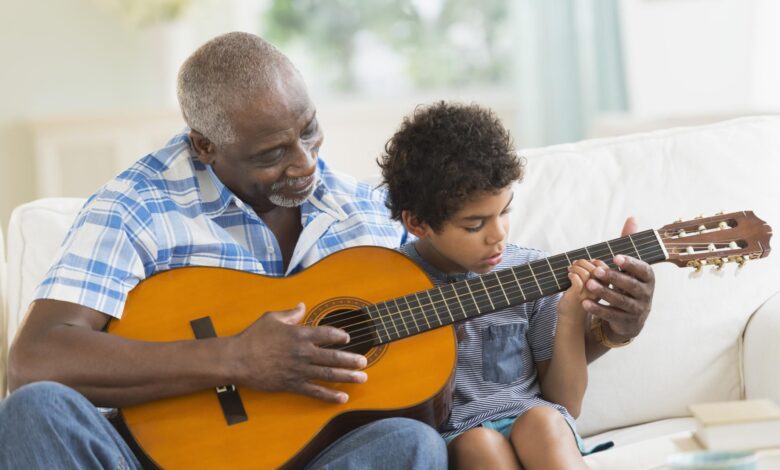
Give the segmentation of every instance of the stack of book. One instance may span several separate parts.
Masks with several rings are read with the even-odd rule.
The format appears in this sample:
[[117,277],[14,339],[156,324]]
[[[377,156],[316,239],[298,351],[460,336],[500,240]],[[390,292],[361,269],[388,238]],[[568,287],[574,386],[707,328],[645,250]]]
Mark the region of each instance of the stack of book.
[[705,447],[710,450],[726,451],[735,450],[749,450],[776,447],[780,447],[780,405],[770,400],[746,400],[742,401],[717,402],[696,404],[689,407],[691,412],[698,422],[698,428],[694,434],[697,440]]

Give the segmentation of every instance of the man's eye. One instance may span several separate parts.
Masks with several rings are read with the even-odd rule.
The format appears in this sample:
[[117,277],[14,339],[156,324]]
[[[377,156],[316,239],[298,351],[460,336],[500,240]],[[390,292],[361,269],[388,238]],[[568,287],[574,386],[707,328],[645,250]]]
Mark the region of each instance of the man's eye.
[[304,130],[302,134],[303,139],[304,138],[309,138],[316,134],[318,127],[316,120],[310,123]]
[[283,157],[284,153],[284,149],[279,148],[266,152],[262,153],[253,159],[257,164],[264,166],[272,165],[276,163]]

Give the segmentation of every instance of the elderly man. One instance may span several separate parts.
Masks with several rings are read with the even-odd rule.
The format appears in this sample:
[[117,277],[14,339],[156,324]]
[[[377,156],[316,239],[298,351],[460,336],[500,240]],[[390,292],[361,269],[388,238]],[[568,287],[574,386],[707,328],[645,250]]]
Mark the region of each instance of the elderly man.
[[[240,334],[203,341],[153,342],[132,341],[100,332],[111,318],[120,318],[130,289],[154,273],[182,266],[209,265],[277,276],[293,274],[331,253],[350,246],[368,244],[397,248],[405,239],[405,231],[389,219],[383,193],[329,169],[317,156],[324,137],[302,78],[288,59],[267,42],[251,34],[231,33],[213,39],[196,51],[181,67],[178,85],[179,102],[189,130],[173,138],[164,148],[145,157],[99,190],[85,205],[64,242],[60,256],[40,286],[10,354],[9,382],[14,392],[0,406],[0,468],[136,468],[140,464],[127,444],[94,406],[116,408],[194,392],[228,383],[259,390],[294,392],[337,403],[348,401],[347,395],[320,382],[360,383],[366,380],[364,356],[322,347],[327,344],[349,342],[348,334],[334,327],[300,327],[304,305],[264,315]],[[368,424],[341,438],[309,463],[311,468],[446,468],[446,449],[443,440],[428,425],[395,417]],[[594,288],[614,306],[589,305],[589,309],[620,325],[616,341],[636,335],[648,313],[653,283],[612,271]],[[590,339],[591,358],[608,350]],[[606,288],[613,283],[620,291]]]

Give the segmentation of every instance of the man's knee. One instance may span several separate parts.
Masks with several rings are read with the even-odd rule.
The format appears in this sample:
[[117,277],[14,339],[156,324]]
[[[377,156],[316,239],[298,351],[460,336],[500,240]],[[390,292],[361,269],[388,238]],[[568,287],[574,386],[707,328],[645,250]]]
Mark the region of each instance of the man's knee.
[[431,464],[433,468],[441,464],[446,466],[446,459],[447,451],[445,442],[438,432],[430,426],[416,420],[405,418],[388,418],[376,422],[372,424],[377,427],[377,431],[388,437],[392,435],[392,439],[397,449],[406,449],[411,456],[418,455],[424,455],[432,458]]
[[4,400],[2,409],[6,419],[12,420],[14,417],[23,418],[28,422],[40,418],[47,418],[75,407],[89,403],[84,397],[74,390],[64,385],[53,382],[43,381],[28,384],[14,391]]

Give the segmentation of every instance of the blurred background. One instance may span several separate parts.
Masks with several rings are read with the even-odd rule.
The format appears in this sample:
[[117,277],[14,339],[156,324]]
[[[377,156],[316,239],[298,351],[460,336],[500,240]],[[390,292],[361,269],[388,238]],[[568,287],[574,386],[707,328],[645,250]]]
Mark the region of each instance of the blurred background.
[[179,65],[193,50],[213,36],[236,29],[257,33],[276,45],[293,60],[306,78],[326,135],[321,155],[337,168],[367,179],[377,174],[375,159],[402,119],[415,105],[442,99],[476,102],[493,108],[512,131],[519,149],[668,127],[712,122],[738,116],[780,113],[780,2],[773,0],[87,0],[1,0],[0,31],[0,226],[5,227],[14,206],[41,196],[86,196],[133,161],[153,150],[183,127],[175,97],[175,77]]

